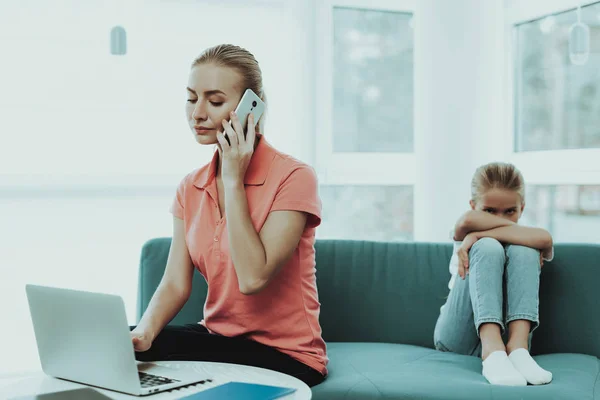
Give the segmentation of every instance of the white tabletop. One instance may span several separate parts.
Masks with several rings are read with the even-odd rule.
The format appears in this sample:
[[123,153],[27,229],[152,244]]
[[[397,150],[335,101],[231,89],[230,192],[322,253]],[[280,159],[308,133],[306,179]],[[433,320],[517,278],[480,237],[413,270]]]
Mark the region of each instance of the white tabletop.
[[[282,398],[288,400],[310,400],[312,396],[310,388],[303,382],[291,376],[265,369],[226,363],[200,362],[183,361],[179,362],[157,362],[156,364],[165,365],[173,368],[191,368],[204,376],[211,376],[214,383],[207,383],[143,397],[145,399],[155,400],[178,399],[230,381],[235,381],[296,388],[296,392]],[[27,395],[40,394],[85,387],[79,384],[49,377],[40,371],[19,376],[0,377],[0,399],[8,399]],[[97,388],[94,388],[112,399],[141,399],[138,397]]]

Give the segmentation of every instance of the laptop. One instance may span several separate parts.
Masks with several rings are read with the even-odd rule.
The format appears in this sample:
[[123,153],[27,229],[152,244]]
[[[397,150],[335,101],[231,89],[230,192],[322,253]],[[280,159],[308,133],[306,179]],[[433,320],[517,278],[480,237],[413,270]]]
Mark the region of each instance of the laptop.
[[189,369],[179,369],[136,361],[123,301],[120,296],[27,284],[26,290],[39,356],[44,373],[57,378],[138,396],[142,396],[186,386],[213,381],[207,376],[203,376]]

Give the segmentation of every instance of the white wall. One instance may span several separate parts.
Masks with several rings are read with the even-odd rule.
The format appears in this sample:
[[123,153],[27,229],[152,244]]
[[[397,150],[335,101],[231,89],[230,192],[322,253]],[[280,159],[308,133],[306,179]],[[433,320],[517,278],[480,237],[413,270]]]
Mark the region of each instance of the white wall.
[[[312,160],[312,110],[307,90],[312,86],[309,47],[300,15],[310,13],[296,3],[268,3],[264,6],[250,5],[221,6],[211,2],[99,2],[14,0],[2,2],[0,41],[3,51],[3,72],[0,76],[2,116],[0,127],[4,139],[0,151],[0,182],[20,182],[23,174],[36,183],[41,177],[51,175],[51,181],[114,183],[118,181],[134,185],[145,177],[156,183],[156,176],[164,176],[162,184],[170,184],[209,158],[212,149],[195,146],[184,117],[185,85],[190,62],[203,48],[223,42],[235,43],[247,48],[255,54],[263,70],[265,87],[270,104],[266,132],[275,144],[298,158]],[[122,24],[128,31],[128,53],[124,58],[109,55],[109,29],[114,24]]]
[[448,233],[459,215],[467,210],[470,197],[470,180],[476,167],[484,163],[504,159],[507,155],[508,148],[504,145],[506,132],[504,100],[504,24],[502,4],[500,0],[461,0],[449,2],[442,0],[418,0],[415,15],[415,150],[417,161],[417,176],[415,188],[415,240],[444,241],[448,239]]

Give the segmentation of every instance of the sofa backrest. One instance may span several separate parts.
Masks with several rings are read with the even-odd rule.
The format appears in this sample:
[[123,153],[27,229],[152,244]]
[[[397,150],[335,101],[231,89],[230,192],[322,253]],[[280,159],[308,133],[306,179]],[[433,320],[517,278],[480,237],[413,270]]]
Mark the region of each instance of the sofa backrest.
[[384,342],[410,344],[432,347],[434,325],[448,291],[448,263],[453,247],[448,244],[416,243],[392,243],[378,242],[325,240],[317,243],[317,281],[321,305],[321,322],[325,340],[339,342]]
[[[444,243],[396,242],[391,243],[362,241],[320,240],[316,244],[317,281],[321,306],[320,319],[325,340],[329,342],[390,342],[432,347],[434,327],[441,307],[448,294],[447,286],[449,278],[448,265],[453,245]],[[555,259],[543,267],[541,278],[540,301],[540,325],[534,335],[531,351],[536,354],[557,353],[581,353],[600,356],[600,245],[584,244],[556,244]],[[142,250],[139,286],[138,319],[146,307],[163,274],[171,239],[161,238],[148,241]],[[195,273],[192,297],[171,323],[192,323],[201,320],[207,284],[199,273]]]
[[[138,282],[137,322],[139,322],[143,313],[147,308],[152,296],[157,288],[164,273],[166,265],[171,242],[171,238],[156,238],[148,241],[144,244],[141,254]],[[207,286],[206,282],[200,273],[196,270],[193,276],[193,288],[189,299],[180,312],[171,320],[170,325],[176,325],[199,322],[203,317],[203,308],[207,293]]]

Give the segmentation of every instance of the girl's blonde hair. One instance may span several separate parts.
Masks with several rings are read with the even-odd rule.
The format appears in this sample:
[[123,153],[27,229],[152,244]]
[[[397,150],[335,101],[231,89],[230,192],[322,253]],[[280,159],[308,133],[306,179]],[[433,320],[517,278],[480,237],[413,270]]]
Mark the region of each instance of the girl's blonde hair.
[[497,188],[516,191],[520,196],[523,203],[525,199],[525,185],[523,177],[521,173],[512,163],[493,162],[480,166],[475,172],[471,182],[471,195],[473,201],[478,201],[482,195],[490,189]]
[[[266,103],[266,96],[263,88],[262,73],[258,63],[253,54],[241,47],[230,44],[220,44],[204,50],[192,63],[192,68],[202,64],[213,64],[219,66],[228,67],[237,71],[242,78],[242,85],[243,83],[242,93],[247,89],[251,89]],[[264,114],[259,121],[259,128],[261,132],[265,119]]]

